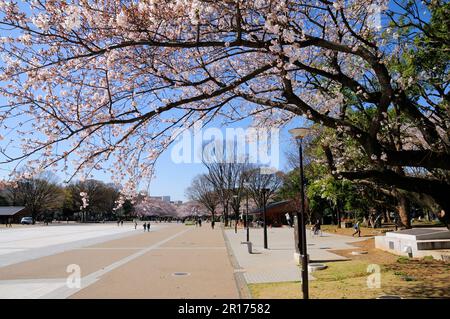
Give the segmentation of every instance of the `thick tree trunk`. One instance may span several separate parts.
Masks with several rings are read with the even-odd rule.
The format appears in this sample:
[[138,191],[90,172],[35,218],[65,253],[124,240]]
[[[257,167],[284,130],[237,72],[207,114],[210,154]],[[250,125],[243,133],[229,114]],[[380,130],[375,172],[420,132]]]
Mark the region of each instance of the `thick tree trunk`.
[[405,195],[401,194],[399,194],[398,199],[398,206],[397,206],[400,219],[401,227],[410,228],[411,228],[411,223],[409,215],[409,202]]
[[336,224],[339,229],[341,227],[340,222],[340,218],[341,214],[340,213],[340,209],[339,204],[338,204],[335,209],[335,216],[333,216],[333,220],[336,221]]
[[31,213],[32,215],[32,223],[35,224],[36,222],[37,216],[37,212],[33,209]]
[[384,211],[385,217],[386,217],[385,222],[390,223],[392,223],[391,216],[390,218],[390,213],[387,209]]
[[373,213],[370,213],[368,219],[368,226],[372,228],[376,228],[374,226],[374,218]]

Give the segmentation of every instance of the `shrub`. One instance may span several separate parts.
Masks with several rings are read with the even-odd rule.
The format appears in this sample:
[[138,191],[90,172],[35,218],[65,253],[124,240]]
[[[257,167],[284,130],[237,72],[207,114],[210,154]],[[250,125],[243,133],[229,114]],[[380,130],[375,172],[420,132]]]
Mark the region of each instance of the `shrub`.
[[405,264],[409,262],[409,258],[407,257],[402,256],[397,259],[397,263]]
[[405,276],[401,278],[405,281],[415,281],[417,280],[413,277],[409,276]]

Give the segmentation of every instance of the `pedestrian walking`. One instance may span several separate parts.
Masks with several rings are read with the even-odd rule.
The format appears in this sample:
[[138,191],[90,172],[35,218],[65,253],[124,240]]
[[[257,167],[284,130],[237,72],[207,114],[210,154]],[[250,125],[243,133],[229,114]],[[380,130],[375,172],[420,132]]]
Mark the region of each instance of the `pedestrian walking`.
[[123,220],[121,220],[121,226],[123,226]]
[[200,228],[202,225],[202,220],[200,219],[198,220],[199,226]]
[[147,224],[145,223],[143,225],[144,229],[144,233],[147,229]]
[[319,218],[313,226],[312,229],[314,235],[318,235],[320,231],[320,221]]
[[150,220],[147,225],[147,230],[149,233],[150,229],[150,225],[151,227]]
[[291,219],[289,213],[285,213],[285,215],[286,221],[288,226],[292,227],[291,224]]
[[134,223],[135,227],[135,231],[137,228],[138,223],[137,223],[136,219]]
[[211,224],[212,229],[214,229],[215,225],[215,221],[213,220],[212,219]]
[[355,223],[354,228],[355,232],[352,235],[353,238],[354,236],[354,235],[358,234],[358,237],[362,236],[361,235],[361,234],[360,228],[359,221]]

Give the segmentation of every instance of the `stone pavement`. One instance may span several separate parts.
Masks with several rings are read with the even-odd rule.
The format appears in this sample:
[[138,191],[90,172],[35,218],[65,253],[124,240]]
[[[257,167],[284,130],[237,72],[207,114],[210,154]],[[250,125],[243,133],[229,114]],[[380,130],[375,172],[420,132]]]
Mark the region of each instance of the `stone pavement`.
[[[233,255],[240,267],[244,277],[247,283],[261,283],[278,282],[297,281],[301,280],[301,272],[294,259],[294,228],[282,227],[284,228],[268,228],[268,250],[263,249],[263,228],[250,229],[250,240],[253,245],[254,254],[248,254],[247,245],[240,243],[246,241],[246,233],[245,229],[239,229],[236,235],[234,229],[229,229],[225,230],[225,235],[230,245]],[[350,249],[358,249],[357,247],[349,245],[349,243],[365,240],[369,238],[355,238],[344,236],[324,233],[320,236],[313,236],[310,231],[307,231],[307,236],[308,252],[311,262],[324,262],[346,260],[344,257],[334,254],[329,250]],[[313,276],[309,275],[310,280],[314,280]]]
[[[126,223],[122,226],[118,227],[116,223],[96,224],[62,224],[51,224],[48,226],[41,226],[19,227],[0,229],[0,267],[55,254],[65,251],[114,239],[121,238],[135,234],[134,224]],[[156,223],[155,228],[163,227]]]
[[[234,276],[234,270],[229,259],[221,229],[217,227],[214,231],[206,224],[202,227],[189,226],[174,224],[152,224],[152,231],[146,234],[140,228],[125,237],[99,242],[94,237],[92,244],[86,244],[81,247],[67,249],[61,252],[0,267],[0,298],[239,298],[239,293]],[[69,288],[66,283],[68,277],[67,266],[73,264],[79,265],[81,272],[81,286],[77,288]],[[47,237],[44,230],[40,235],[38,230],[37,237]],[[10,241],[8,248],[14,249],[14,241]],[[45,245],[40,245],[38,249],[45,250]],[[63,244],[71,244],[68,240]],[[32,239],[31,234],[27,239]],[[3,257],[8,257],[6,252]]]

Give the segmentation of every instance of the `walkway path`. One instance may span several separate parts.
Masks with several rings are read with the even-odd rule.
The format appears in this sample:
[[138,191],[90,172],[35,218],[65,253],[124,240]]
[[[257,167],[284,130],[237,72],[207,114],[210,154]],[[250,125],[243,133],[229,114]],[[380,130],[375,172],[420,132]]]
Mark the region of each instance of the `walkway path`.
[[[213,230],[205,224],[203,227],[187,226],[179,224],[152,224],[152,231],[146,233],[139,229],[124,237],[83,246],[48,256],[21,262],[0,268],[0,298],[240,298],[234,277],[234,273],[220,228]],[[66,284],[67,266],[71,264],[79,265],[81,270],[81,288],[69,288]],[[181,277],[175,274],[182,273]]]
[[[254,254],[248,254],[247,245],[241,243],[246,240],[246,231],[243,229],[239,229],[237,235],[233,229],[229,229],[225,231],[226,237],[230,245],[233,255],[240,267],[246,282],[251,283],[285,282],[290,281],[299,281],[301,278],[301,272],[294,259],[294,232],[293,228],[282,227],[284,228],[268,228],[268,250],[263,249],[263,228],[250,229],[250,239],[253,245]],[[335,254],[331,252],[333,250],[357,248],[348,244],[350,243],[369,239],[367,238],[355,238],[344,236],[324,233],[320,236],[312,236],[309,230],[307,236],[308,252],[311,262],[321,262],[346,260],[346,258]],[[311,275],[310,280],[315,280]]]

